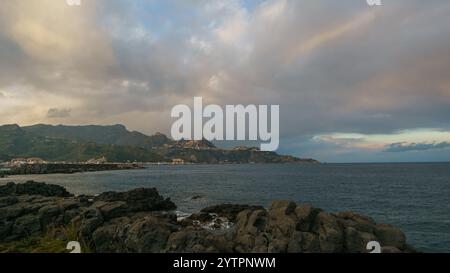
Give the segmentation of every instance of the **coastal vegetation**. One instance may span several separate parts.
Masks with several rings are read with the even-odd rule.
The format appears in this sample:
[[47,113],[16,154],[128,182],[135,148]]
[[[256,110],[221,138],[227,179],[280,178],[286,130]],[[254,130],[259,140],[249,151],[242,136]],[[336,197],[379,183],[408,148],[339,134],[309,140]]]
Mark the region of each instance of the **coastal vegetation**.
[[79,228],[74,225],[69,225],[66,227],[62,227],[54,228],[41,235],[28,236],[20,240],[2,244],[0,244],[0,253],[68,253],[71,251],[67,248],[67,244],[72,241],[80,242],[81,250],[82,253],[90,253],[93,251],[89,248],[89,244],[84,241],[79,232]]

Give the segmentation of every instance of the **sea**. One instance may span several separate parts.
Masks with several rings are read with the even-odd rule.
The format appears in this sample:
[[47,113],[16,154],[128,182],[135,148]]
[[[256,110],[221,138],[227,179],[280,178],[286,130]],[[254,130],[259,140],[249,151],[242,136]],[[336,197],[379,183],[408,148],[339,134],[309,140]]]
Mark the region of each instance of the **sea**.
[[20,182],[31,180],[61,185],[74,194],[86,194],[93,195],[108,191],[124,191],[141,187],[156,187],[163,196],[171,198],[177,205],[179,213],[192,213],[210,205],[226,203],[260,205],[268,207],[273,200],[292,200],[299,203],[307,203],[331,212],[354,211],[371,217],[381,223],[388,223],[400,228],[405,232],[409,243],[421,252],[450,252],[450,163],[391,163],[387,164],[256,164],[234,165],[148,165],[145,169],[135,170],[66,174],[16,176],[0,179],[0,185],[11,181]]

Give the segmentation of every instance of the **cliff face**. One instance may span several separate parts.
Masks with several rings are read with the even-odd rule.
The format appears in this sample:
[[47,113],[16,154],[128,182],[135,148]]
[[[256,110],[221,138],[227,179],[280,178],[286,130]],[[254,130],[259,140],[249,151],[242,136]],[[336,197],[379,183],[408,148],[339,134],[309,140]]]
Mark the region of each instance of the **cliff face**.
[[205,252],[236,253],[331,252],[344,253],[367,252],[367,242],[377,241],[381,244],[383,252],[414,252],[407,244],[403,231],[389,225],[375,223],[374,219],[351,212],[331,214],[317,208],[288,201],[274,201],[268,210],[260,206],[237,205],[221,205],[207,208],[182,220],[172,212],[177,207],[174,203],[158,194],[157,189],[138,189],[122,193],[108,192],[95,197],[89,196],[72,196],[62,187],[31,182],[22,185],[10,184],[0,187],[0,251],[18,251],[10,246],[25,238],[37,238],[51,234],[57,240],[64,242],[70,239],[63,233],[51,233],[51,231],[76,227],[75,237],[84,244],[85,248],[95,252]]

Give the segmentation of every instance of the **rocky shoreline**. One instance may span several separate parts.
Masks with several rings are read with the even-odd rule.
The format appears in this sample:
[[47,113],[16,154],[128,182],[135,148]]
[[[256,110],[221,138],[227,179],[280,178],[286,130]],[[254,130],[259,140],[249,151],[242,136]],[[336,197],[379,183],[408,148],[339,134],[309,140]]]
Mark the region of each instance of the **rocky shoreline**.
[[0,177],[4,177],[12,175],[19,175],[42,174],[70,174],[82,172],[97,172],[102,171],[123,170],[140,169],[144,168],[141,164],[127,163],[114,163],[94,164],[72,163],[43,163],[41,164],[22,164],[18,166],[11,167],[10,170],[0,172]]
[[[74,196],[61,186],[30,181],[23,184],[10,183],[0,187],[0,252],[18,252],[25,251],[14,247],[17,243],[30,238],[48,238],[63,243],[75,239],[81,242],[85,251],[104,253],[118,252],[133,253],[206,253],[297,253],[301,252],[326,253],[364,253],[368,242],[377,241],[381,244],[383,253],[416,252],[407,242],[403,232],[397,228],[386,224],[378,224],[369,217],[350,212],[333,214],[312,206],[288,201],[274,201],[268,209],[258,206],[224,204],[207,208],[186,218],[177,217],[175,213],[176,205],[168,198],[161,197],[156,189],[137,189],[126,192],[108,192],[95,196]],[[50,250],[41,248],[42,253]],[[69,237],[67,230],[73,231]]]

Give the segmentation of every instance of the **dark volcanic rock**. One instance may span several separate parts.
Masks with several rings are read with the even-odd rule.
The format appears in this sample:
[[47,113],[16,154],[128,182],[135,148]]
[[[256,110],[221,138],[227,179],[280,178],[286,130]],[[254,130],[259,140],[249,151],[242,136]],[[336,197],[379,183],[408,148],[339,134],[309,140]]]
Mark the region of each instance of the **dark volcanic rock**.
[[344,212],[335,215],[314,207],[289,201],[276,201],[267,209],[260,206],[236,205],[220,205],[209,207],[179,222],[176,215],[173,211],[176,207],[173,202],[160,196],[156,189],[138,189],[126,192],[108,192],[95,197],[84,196],[73,197],[62,187],[32,182],[24,184],[9,184],[0,188],[3,195],[8,195],[0,198],[0,244],[24,239],[29,236],[40,236],[57,227],[76,227],[80,240],[90,243],[90,247],[97,252],[161,252],[194,253],[214,252],[221,253],[296,253],[301,252],[368,253],[367,244],[372,241],[379,242],[384,253],[414,252],[413,248],[407,245],[404,233],[391,225],[379,224],[369,217],[350,212]]
[[123,217],[114,219],[106,223],[100,227],[93,233],[92,238],[97,252],[108,253],[154,253],[163,252],[166,246],[169,237],[171,233],[177,231],[176,219],[169,215],[151,213],[146,214],[133,217]]
[[176,208],[175,204],[159,195],[156,189],[138,189],[127,192],[119,193],[110,192],[103,194],[96,198],[87,196],[74,197],[62,187],[42,183],[28,182],[24,184],[10,183],[4,186],[0,187],[1,193],[5,197],[0,197],[0,242],[8,242],[21,239],[29,236],[43,234],[51,228],[72,225],[78,227],[80,235],[91,241],[93,233],[111,220],[122,217],[131,217],[143,212],[161,211],[172,210]]
[[405,248],[406,246],[406,237],[402,231],[401,230],[390,225],[384,224],[379,224],[374,227],[375,231],[375,235],[377,236],[382,244],[387,246],[391,246],[401,250]]
[[9,196],[5,197],[1,197],[0,200],[0,208],[8,206],[10,206],[19,202],[19,199],[17,197],[13,196]]
[[241,212],[245,210],[259,210],[264,208],[261,206],[238,205],[230,204],[223,204],[221,205],[217,205],[208,207],[201,210],[202,211],[200,212],[212,214],[210,213],[216,214],[221,217],[225,217],[232,221],[236,221],[236,216]]
[[287,201],[275,201],[268,210],[245,210],[238,214],[234,239],[236,252],[254,252],[262,253],[273,252],[316,252],[325,253],[329,252],[338,253],[348,252],[353,253],[368,252],[366,246],[371,241],[378,241],[386,252],[415,252],[406,243],[405,235],[400,230],[387,225],[377,224],[371,218],[350,212],[343,213],[336,215],[327,213],[320,209],[313,208],[309,205],[300,205]]
[[95,198],[96,201],[111,202],[115,202],[120,201],[125,202],[129,212],[152,211],[168,211],[176,209],[176,205],[168,198],[164,199],[158,192],[155,188],[145,189],[146,188],[141,188],[125,192],[107,192],[102,194]]
[[40,183],[32,181],[28,181],[22,184],[9,183],[3,186],[0,186],[0,196],[21,195],[39,195],[49,197],[53,196],[58,197],[69,197],[73,195],[67,192],[65,188],[57,185],[51,185],[43,183]]
[[193,227],[187,227],[171,234],[169,238],[164,252],[173,253],[231,253],[235,252],[233,239],[231,233],[219,235],[214,234],[214,233],[207,230]]
[[185,219],[193,221],[205,222],[212,221],[214,218],[210,213],[202,212],[198,213],[195,213]]

